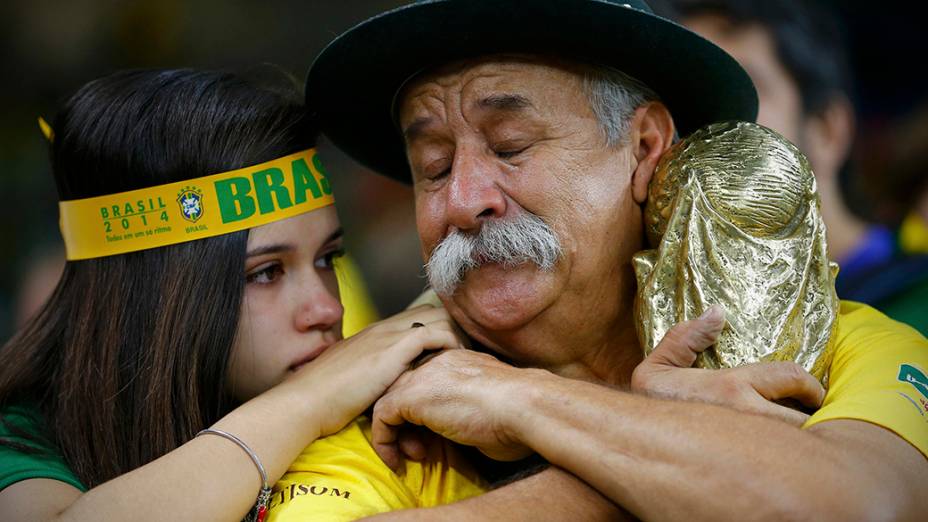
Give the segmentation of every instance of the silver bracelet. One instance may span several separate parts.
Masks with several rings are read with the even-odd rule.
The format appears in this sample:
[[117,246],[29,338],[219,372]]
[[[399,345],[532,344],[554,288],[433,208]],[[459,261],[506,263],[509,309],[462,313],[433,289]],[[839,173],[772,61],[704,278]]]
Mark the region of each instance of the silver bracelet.
[[262,481],[262,486],[254,506],[246,516],[244,522],[263,522],[267,514],[267,508],[271,492],[266,471],[257,455],[246,443],[236,436],[230,433],[220,430],[212,428],[208,428],[202,430],[196,434],[196,438],[204,434],[210,434],[217,435],[233,442],[246,452],[260,473]]

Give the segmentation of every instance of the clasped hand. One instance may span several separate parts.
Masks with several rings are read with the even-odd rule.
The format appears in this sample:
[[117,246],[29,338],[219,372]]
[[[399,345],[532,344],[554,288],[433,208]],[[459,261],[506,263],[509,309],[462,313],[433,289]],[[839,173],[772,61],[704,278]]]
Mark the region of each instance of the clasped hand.
[[[527,404],[523,399],[544,379],[560,379],[543,370],[517,368],[504,363],[489,355],[468,350],[451,350],[439,354],[424,364],[401,375],[375,404],[372,426],[374,449],[391,468],[397,469],[405,456],[416,459],[422,456],[422,443],[416,436],[405,438],[403,428],[406,423],[421,426],[455,442],[476,447],[492,458],[499,460],[514,460],[529,455],[532,450],[524,445],[517,436],[520,416],[528,415],[521,405]],[[766,415],[800,427],[808,418],[807,414],[779,404],[775,400],[793,399],[810,408],[820,407],[825,392],[818,381],[797,364],[790,362],[763,362],[730,369],[714,370],[691,368],[697,355],[715,343],[725,323],[724,310],[715,306],[700,318],[679,324],[669,331],[655,350],[634,371],[631,378],[631,392],[675,400],[709,402],[741,411]]]
[[466,345],[466,338],[461,334],[445,309],[426,305],[412,309],[373,324],[352,337],[342,340],[296,372],[281,386],[296,389],[295,395],[315,404],[311,409],[318,418],[319,436],[325,436],[336,432],[360,414],[388,389],[401,374],[423,354],[444,350],[461,351]]
[[437,434],[460,444],[476,447],[486,455],[497,460],[516,460],[529,455],[532,451],[520,443],[510,428],[520,412],[513,405],[513,395],[524,389],[524,379],[536,370],[519,369],[506,364],[487,354],[466,350],[454,350],[440,353],[419,367],[403,374],[375,404],[372,423],[373,447],[388,466],[397,470],[404,457],[419,459],[421,443],[416,437],[404,439],[403,425],[407,423],[426,427]]

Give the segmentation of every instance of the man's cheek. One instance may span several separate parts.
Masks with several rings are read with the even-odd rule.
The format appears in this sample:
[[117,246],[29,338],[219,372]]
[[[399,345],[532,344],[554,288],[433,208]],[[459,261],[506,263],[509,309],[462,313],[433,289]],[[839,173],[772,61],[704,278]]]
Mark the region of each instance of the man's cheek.
[[417,198],[416,211],[416,223],[422,252],[424,261],[428,259],[443,237],[443,232],[445,226],[441,218],[440,210],[435,203],[427,202],[422,202],[420,198]]

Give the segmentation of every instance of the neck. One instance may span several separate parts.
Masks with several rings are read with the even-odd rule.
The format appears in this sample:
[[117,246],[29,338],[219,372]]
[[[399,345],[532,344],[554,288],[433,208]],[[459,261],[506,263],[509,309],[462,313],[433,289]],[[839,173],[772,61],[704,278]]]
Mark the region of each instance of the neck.
[[635,288],[633,275],[629,264],[627,277],[619,278],[618,292],[610,285],[574,290],[575,296],[562,296],[559,302],[571,304],[551,306],[527,324],[507,332],[496,331],[485,336],[477,335],[477,340],[510,359],[517,365],[544,368],[560,376],[627,388],[633,371],[643,357],[635,328],[632,310]]
[[598,345],[587,345],[587,353],[579,359],[551,369],[552,372],[564,377],[602,383],[625,389],[629,387],[632,373],[635,368],[643,359],[643,355],[637,336],[632,314],[628,312],[625,319],[620,321],[611,331],[612,335],[607,338],[601,339]]
[[834,175],[826,179],[819,179],[819,191],[821,203],[822,218],[826,224],[829,257],[840,263],[859,245],[867,231],[869,225],[852,213],[843,202],[838,183],[838,176]]

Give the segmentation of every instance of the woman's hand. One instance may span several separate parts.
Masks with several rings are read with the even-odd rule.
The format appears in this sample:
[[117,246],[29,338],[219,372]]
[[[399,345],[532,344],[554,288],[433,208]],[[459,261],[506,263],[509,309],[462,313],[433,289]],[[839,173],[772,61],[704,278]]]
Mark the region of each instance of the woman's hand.
[[357,334],[334,345],[317,358],[298,370],[284,385],[302,387],[313,395],[306,398],[313,402],[320,429],[319,437],[336,432],[361,413],[386,391],[389,386],[422,354],[427,351],[465,348],[466,340],[445,309],[428,306],[420,306],[373,324]]

